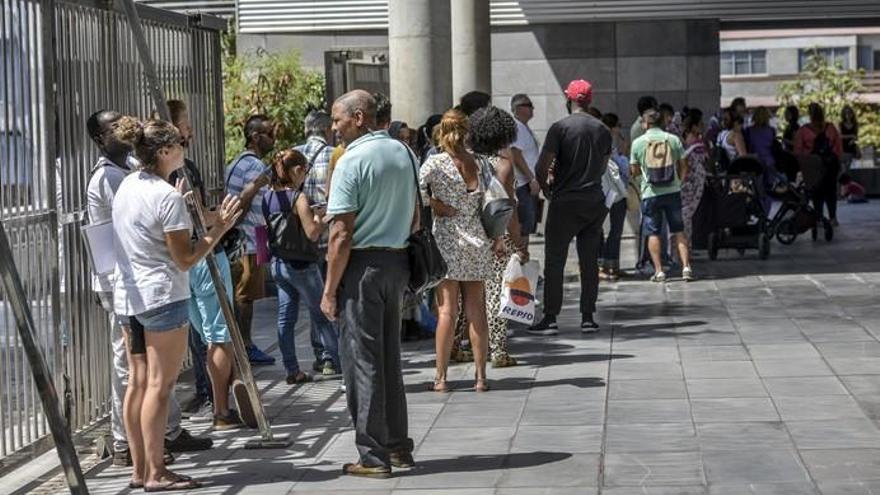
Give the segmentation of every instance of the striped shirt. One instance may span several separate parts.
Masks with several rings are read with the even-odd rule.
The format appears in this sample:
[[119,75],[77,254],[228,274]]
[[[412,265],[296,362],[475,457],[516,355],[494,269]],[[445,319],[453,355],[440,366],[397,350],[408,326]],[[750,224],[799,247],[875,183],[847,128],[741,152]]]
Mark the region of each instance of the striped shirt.
[[[236,158],[226,169],[226,192],[233,195],[240,196],[245,187],[250,183],[255,181],[260,175],[270,170],[253,152],[245,151]],[[251,204],[242,221],[237,227],[246,239],[245,254],[256,254],[255,230],[257,226],[266,225],[262,214],[261,201],[255,199]],[[261,198],[265,188],[254,197]]]

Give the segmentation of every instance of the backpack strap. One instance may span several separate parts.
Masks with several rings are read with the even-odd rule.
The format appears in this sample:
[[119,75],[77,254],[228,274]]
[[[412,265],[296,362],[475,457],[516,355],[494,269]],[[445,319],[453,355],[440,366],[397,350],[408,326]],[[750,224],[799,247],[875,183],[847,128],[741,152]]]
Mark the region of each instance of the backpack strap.
[[230,171],[227,174],[225,183],[228,185],[230,179],[235,169],[246,156],[253,156],[259,159],[256,154],[251,151],[247,150],[236,157],[237,158],[233,161],[233,165],[230,167]]

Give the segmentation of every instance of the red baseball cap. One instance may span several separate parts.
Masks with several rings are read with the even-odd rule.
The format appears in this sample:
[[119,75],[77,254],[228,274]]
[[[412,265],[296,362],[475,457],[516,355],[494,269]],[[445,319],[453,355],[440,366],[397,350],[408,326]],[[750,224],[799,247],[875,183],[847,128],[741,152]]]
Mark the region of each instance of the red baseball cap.
[[592,99],[592,86],[590,82],[585,80],[580,79],[578,80],[574,80],[569,83],[565,92],[567,98],[572,101],[589,103]]

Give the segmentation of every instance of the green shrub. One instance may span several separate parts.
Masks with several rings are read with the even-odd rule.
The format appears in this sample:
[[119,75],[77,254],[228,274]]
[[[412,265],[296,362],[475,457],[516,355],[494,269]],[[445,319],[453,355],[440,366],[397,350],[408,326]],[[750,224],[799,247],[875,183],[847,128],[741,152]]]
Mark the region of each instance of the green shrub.
[[827,121],[838,125],[842,109],[848,104],[855,110],[860,126],[858,140],[858,145],[863,148],[871,146],[880,149],[880,117],[877,106],[863,101],[861,95],[865,89],[862,82],[865,76],[864,69],[853,69],[845,70],[839,65],[831,64],[814,50],[802,71],[794,81],[782,83],[778,91],[780,132],[784,131],[786,125],[783,116],[785,106],[794,105],[800,109],[802,115],[806,115],[808,105],[814,102],[819,103],[824,107]]
[[224,58],[223,74],[225,129],[225,152],[227,163],[244,149],[242,126],[249,116],[258,113],[265,114],[276,122],[276,151],[304,142],[303,129],[303,119],[310,110],[324,108],[324,74],[302,68],[299,55],[296,51],[279,54],[270,54],[264,51],[251,54],[234,54],[234,36],[226,39],[227,54]]

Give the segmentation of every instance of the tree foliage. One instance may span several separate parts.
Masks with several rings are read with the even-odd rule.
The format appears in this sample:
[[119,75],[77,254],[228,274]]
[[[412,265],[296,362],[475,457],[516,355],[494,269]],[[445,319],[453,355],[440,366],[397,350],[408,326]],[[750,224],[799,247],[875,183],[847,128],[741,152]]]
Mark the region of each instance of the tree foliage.
[[244,149],[243,124],[251,114],[264,114],[276,121],[276,149],[288,148],[303,141],[303,119],[310,110],[324,108],[324,79],[323,74],[302,67],[299,55],[295,50],[280,54],[271,54],[264,51],[244,54],[236,54],[235,37],[232,33],[225,38],[223,72],[226,158],[228,162]]
[[844,70],[840,64],[832,64],[815,49],[808,57],[804,68],[795,80],[780,84],[778,91],[778,100],[782,106],[779,110],[780,124],[786,126],[783,116],[785,106],[793,105],[798,107],[802,115],[806,115],[808,104],[815,102],[821,104],[825,110],[827,121],[839,124],[842,109],[849,104],[855,111],[860,125],[858,140],[859,146],[880,148],[880,117],[877,106],[863,101],[860,96],[865,90],[863,82],[866,72],[862,69],[854,69]]

